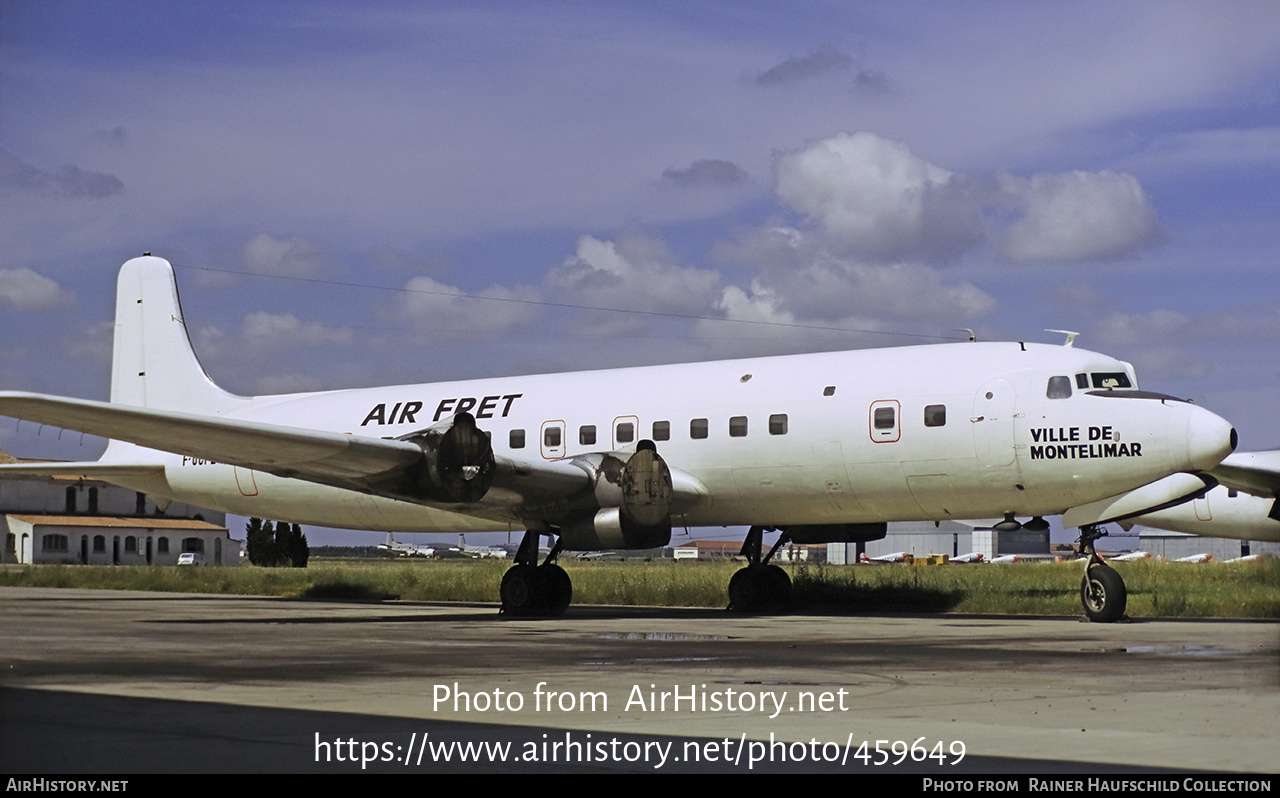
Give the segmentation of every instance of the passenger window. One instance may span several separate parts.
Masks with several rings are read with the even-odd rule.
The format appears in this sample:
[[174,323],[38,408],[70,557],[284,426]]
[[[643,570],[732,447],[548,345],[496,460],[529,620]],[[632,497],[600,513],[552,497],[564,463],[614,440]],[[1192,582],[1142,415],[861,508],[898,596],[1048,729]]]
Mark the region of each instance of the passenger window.
[[926,406],[924,410],[924,423],[926,427],[937,427],[944,426],[946,422],[946,406],[938,404]]
[[895,424],[895,412],[893,407],[879,407],[874,410],[874,427],[879,430],[892,429]]
[[834,395],[836,390],[835,386],[825,386],[823,393],[824,396],[830,396]]
[[1054,376],[1049,378],[1046,394],[1047,398],[1052,399],[1060,399],[1069,398],[1072,394],[1072,389],[1070,379],[1065,376]]
[[769,435],[783,435],[787,434],[788,428],[788,418],[787,414],[774,414],[769,417]]
[[557,426],[547,426],[544,430],[544,445],[548,448],[556,448],[560,446],[562,441],[561,427]]
[[652,437],[654,441],[666,441],[670,439],[670,421],[655,421],[652,426]]
[[748,429],[747,416],[736,416],[729,419],[729,431],[730,437],[746,437]]
[[708,420],[704,418],[690,420],[690,437],[694,439],[704,439],[708,437]]
[[634,425],[631,421],[617,424],[616,435],[618,443],[631,443],[634,439]]
[[525,439],[526,437],[524,429],[512,429],[509,434],[509,447],[512,449],[521,449],[525,447]]
[[585,425],[580,427],[579,438],[581,445],[594,445],[596,442],[596,427],[593,425]]

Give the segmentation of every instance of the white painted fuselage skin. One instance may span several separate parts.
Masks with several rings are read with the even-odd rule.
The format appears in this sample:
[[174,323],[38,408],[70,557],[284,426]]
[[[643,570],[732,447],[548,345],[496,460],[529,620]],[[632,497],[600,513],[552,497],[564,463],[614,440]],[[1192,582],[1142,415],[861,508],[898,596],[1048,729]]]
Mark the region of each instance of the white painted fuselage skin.
[[[705,484],[708,500],[673,521],[691,526],[819,524],[1057,514],[1075,505],[1124,492],[1175,472],[1208,469],[1229,452],[1230,425],[1190,403],[1074,389],[1067,398],[1048,399],[1046,387],[1051,377],[1125,372],[1136,386],[1131,367],[1106,356],[1068,347],[1013,343],[951,344],[416,385],[246,399],[220,417],[381,437],[396,437],[437,423],[461,408],[473,413],[499,456],[529,462],[566,458],[589,452],[632,449],[639,438],[653,439],[667,463]],[[166,464],[164,486],[151,481],[138,489],[229,512],[334,526],[397,531],[521,530],[526,520],[476,517],[113,443],[106,458]],[[594,425],[595,443],[580,443],[581,429]],[[513,449],[513,432],[522,430],[525,444]]]

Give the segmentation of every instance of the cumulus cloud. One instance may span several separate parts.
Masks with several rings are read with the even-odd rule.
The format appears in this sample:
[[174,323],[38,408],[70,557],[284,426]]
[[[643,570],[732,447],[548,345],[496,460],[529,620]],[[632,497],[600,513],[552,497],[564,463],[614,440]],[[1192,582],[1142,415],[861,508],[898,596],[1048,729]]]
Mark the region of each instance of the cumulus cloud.
[[993,298],[968,282],[947,283],[937,269],[916,262],[874,263],[831,251],[821,238],[790,228],[775,228],[771,233],[752,242],[753,257],[769,264],[757,278],[758,284],[772,291],[781,307],[804,319],[835,320],[852,315],[920,321],[944,321],[948,323],[981,317],[994,311],[997,305]]
[[294,277],[307,277],[330,273],[333,269],[332,261],[317,248],[302,239],[277,239],[265,233],[259,233],[246,243],[244,249],[245,262],[251,270],[258,273]]
[[1136,178],[1124,173],[1075,171],[1061,174],[1038,174],[1028,179],[1004,175],[1000,181],[1002,193],[1020,203],[1025,214],[1006,231],[1002,249],[1004,255],[1014,261],[1062,261],[1096,259],[1127,255],[1160,239],[1161,232],[1154,209]]
[[889,260],[919,256],[948,257],[972,246],[981,236],[981,207],[968,181],[913,154],[905,144],[864,132],[844,133],[813,143],[800,151],[781,156],[777,163],[777,195],[786,205],[820,224],[834,248],[866,258]]
[[[711,311],[717,294],[720,277],[717,272],[678,265],[674,256],[663,244],[651,238],[633,237],[614,242],[584,236],[579,239],[575,253],[547,275],[546,283],[558,300],[574,304],[660,313],[699,315]],[[637,317],[625,318],[620,314],[609,314],[607,325],[632,329],[643,325],[644,320]]]
[[74,293],[60,287],[57,282],[26,268],[17,269],[0,269],[0,301],[15,309],[28,311],[43,310],[71,305],[75,300]]
[[86,170],[74,165],[68,164],[55,171],[45,170],[22,161],[4,151],[0,151],[0,185],[9,186],[21,189],[51,193],[70,198],[83,198],[102,199],[124,191],[123,181],[111,174]]
[[678,188],[716,187],[732,187],[746,182],[748,178],[746,172],[733,162],[713,159],[702,159],[693,162],[689,167],[682,169],[671,168],[664,170],[661,180],[663,186]]
[[1152,204],[1136,178],[1126,173],[1078,171],[1022,177],[1007,174],[994,179],[981,179],[953,172],[915,156],[906,144],[864,132],[839,134],[777,158],[777,197],[821,229],[831,250],[870,261],[949,261],[991,236],[1004,258],[1019,262],[1058,262],[1123,257],[1160,241],[1163,236]]
[[347,346],[355,341],[352,329],[341,327],[331,327],[318,322],[302,322],[291,314],[274,314],[266,312],[254,312],[245,316],[241,329],[241,335],[245,342],[257,347],[274,349],[304,347]]
[[410,325],[429,340],[472,338],[488,338],[507,333],[535,319],[540,313],[539,298],[533,289],[526,287],[508,288],[496,285],[480,293],[481,298],[468,296],[459,288],[439,282],[427,276],[416,276],[406,283],[401,298],[389,315],[395,320]]
[[757,86],[776,86],[789,84],[819,75],[846,70],[854,66],[855,60],[850,54],[828,45],[803,56],[789,58],[761,73],[754,79]]
[[1158,309],[1143,313],[1112,312],[1101,320],[1098,326],[1098,337],[1108,345],[1129,345],[1169,340],[1177,337],[1187,330],[1190,320],[1185,314],[1166,309]]

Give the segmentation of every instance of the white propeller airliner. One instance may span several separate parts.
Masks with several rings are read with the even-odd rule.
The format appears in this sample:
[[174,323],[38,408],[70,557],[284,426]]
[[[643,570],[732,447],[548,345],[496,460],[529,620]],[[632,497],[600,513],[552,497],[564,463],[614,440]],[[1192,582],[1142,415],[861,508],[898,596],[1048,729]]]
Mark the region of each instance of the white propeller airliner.
[[[1090,549],[1103,524],[1188,502],[1219,483],[1209,472],[1235,448],[1235,431],[1224,419],[1181,399],[1141,390],[1130,364],[1072,347],[1023,343],[962,343],[255,397],[227,394],[207,377],[190,345],[171,265],[147,254],[126,262],[119,273],[110,403],[15,392],[0,393],[0,414],[111,438],[99,462],[0,466],[0,474],[83,474],[167,499],[243,515],[357,529],[415,532],[525,531],[520,550],[501,587],[503,611],[515,615],[561,614],[571,601],[571,581],[555,561],[560,552],[654,547],[668,544],[673,526],[749,525],[743,552],[748,562],[729,585],[731,606],[749,612],[785,602],[791,587],[785,572],[768,561],[782,544],[869,540],[884,536],[887,522],[1004,517],[1006,527],[1060,513]],[[1086,613],[1096,620],[1117,620],[1124,613],[1125,589],[1117,573],[1092,557],[1081,587]],[[540,536],[556,540],[542,565],[537,562]],[[764,531],[782,532],[775,548],[762,553]]]

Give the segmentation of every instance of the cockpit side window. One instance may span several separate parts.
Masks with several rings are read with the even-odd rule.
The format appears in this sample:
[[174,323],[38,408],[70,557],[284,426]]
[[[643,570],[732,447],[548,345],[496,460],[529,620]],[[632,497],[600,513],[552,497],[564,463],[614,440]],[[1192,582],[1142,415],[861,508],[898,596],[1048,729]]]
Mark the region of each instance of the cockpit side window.
[[1071,397],[1072,393],[1071,379],[1066,376],[1053,376],[1049,378],[1046,394],[1047,398],[1052,399],[1062,399]]
[[1075,375],[1076,387],[1083,390],[1089,388],[1089,379],[1087,373],[1078,373]]
[[1096,372],[1091,374],[1094,389],[1125,389],[1133,387],[1126,372]]

